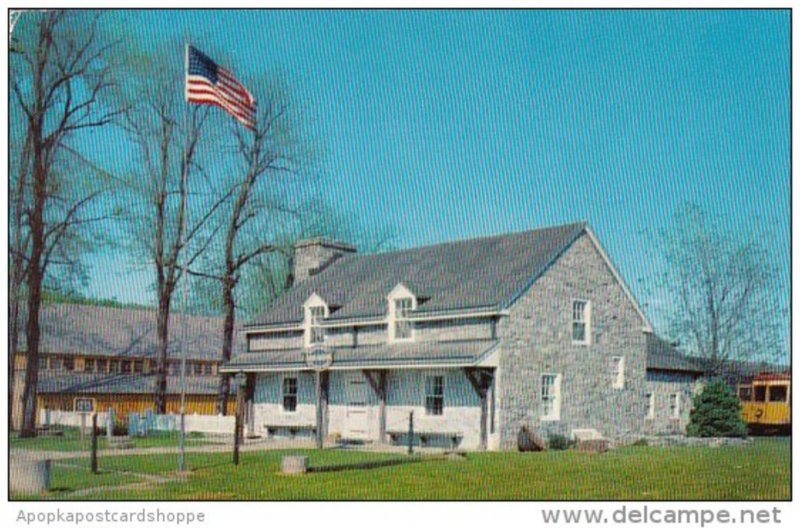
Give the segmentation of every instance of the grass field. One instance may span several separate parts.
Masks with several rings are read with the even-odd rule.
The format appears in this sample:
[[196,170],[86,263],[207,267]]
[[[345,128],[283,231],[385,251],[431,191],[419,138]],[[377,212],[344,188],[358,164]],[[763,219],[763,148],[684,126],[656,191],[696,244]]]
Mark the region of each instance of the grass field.
[[[538,453],[471,453],[462,461],[434,459],[407,464],[366,470],[351,470],[293,476],[279,475],[280,460],[288,451],[242,452],[240,467],[233,466],[227,453],[204,454],[192,453],[187,455],[188,476],[180,480],[150,483],[139,489],[96,489],[117,472],[126,471],[166,477],[174,476],[176,455],[103,457],[100,468],[111,472],[96,477],[83,468],[55,466],[52,485],[55,489],[42,498],[61,499],[162,500],[166,499],[215,500],[246,499],[342,500],[541,499],[640,499],[644,500],[691,499],[757,500],[790,498],[790,443],[788,439],[758,439],[748,446],[712,448],[694,447],[625,447],[602,455],[569,451]],[[310,457],[311,465],[339,464],[380,459],[399,455],[333,450],[319,452],[294,450]],[[127,480],[115,484],[136,481],[136,475],[121,473]],[[91,493],[78,496],[73,492],[92,487]]]
[[[91,447],[91,439],[88,433],[82,442],[80,435],[80,429],[72,427],[66,427],[63,436],[49,436],[41,435],[34,438],[20,438],[16,433],[9,436],[10,447],[27,449],[53,451],[88,451]],[[131,440],[134,448],[143,448],[173,446],[177,445],[178,434],[173,432],[155,432],[146,437],[133,437]],[[186,438],[187,445],[209,444],[210,440],[200,435],[190,433]],[[105,435],[98,437],[98,449],[104,449],[108,447]]]

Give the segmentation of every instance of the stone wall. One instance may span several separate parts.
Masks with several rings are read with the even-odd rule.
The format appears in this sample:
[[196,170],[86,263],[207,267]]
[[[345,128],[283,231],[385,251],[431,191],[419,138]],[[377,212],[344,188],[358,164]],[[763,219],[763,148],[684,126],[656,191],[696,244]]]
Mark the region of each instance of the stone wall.
[[[521,425],[528,425],[545,436],[555,433],[569,435],[573,429],[593,428],[611,439],[639,433],[646,415],[646,382],[645,323],[587,234],[583,234],[510,308],[510,316],[499,321],[498,332],[502,345],[498,385],[501,448],[513,448]],[[541,377],[543,373],[561,374],[561,419],[554,421],[541,420]],[[572,340],[572,302],[577,299],[591,301],[591,343],[587,345],[574,344]],[[625,383],[622,389],[613,388],[612,359],[615,355],[624,357]]]
[[[645,419],[644,433],[652,435],[677,434],[684,434],[689,421],[689,417],[694,396],[702,389],[702,383],[697,376],[687,373],[660,371],[649,371],[646,378],[646,392],[654,396],[653,417]],[[679,407],[679,417],[675,417],[672,412],[671,399],[675,393],[679,395],[680,402]]]

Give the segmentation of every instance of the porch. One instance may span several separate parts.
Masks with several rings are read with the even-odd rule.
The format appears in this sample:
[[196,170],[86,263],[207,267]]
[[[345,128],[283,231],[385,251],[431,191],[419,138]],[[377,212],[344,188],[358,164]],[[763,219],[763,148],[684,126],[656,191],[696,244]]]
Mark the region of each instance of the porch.
[[[269,438],[285,438],[323,442],[407,446],[409,438],[416,447],[476,450],[495,449],[499,445],[496,379],[498,364],[494,356],[496,341],[438,345],[435,349],[438,355],[410,353],[403,362],[398,352],[414,352],[420,345],[383,346],[383,353],[392,355],[391,364],[377,357],[375,347],[330,351],[331,362],[323,369],[312,369],[302,361],[304,351],[297,351],[292,365],[279,353],[244,354],[224,367],[228,372],[245,372],[248,380],[245,392],[245,419],[247,435]],[[243,364],[253,356],[261,356],[258,364]]]

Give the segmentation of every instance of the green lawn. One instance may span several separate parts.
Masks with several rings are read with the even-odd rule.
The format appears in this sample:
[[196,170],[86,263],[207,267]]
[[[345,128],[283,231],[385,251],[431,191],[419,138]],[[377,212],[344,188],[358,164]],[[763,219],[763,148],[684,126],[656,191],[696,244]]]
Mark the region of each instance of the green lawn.
[[[91,447],[91,439],[88,433],[82,442],[79,428],[66,427],[63,436],[48,436],[42,435],[35,438],[21,438],[15,433],[9,436],[10,447],[38,450],[55,451],[88,451]],[[132,437],[133,447],[138,448],[177,446],[178,440],[178,434],[173,432],[155,432],[146,437]],[[195,433],[189,433],[186,438],[187,445],[196,445],[210,443],[209,439]],[[98,437],[98,449],[104,449],[108,447],[105,435]]]
[[[646,500],[689,499],[761,500],[790,498],[790,442],[785,439],[759,439],[749,446],[714,448],[688,447],[659,448],[651,447],[626,447],[601,455],[573,451],[537,453],[471,453],[462,461],[434,459],[408,464],[365,470],[351,470],[293,476],[279,475],[279,463],[286,451],[242,453],[240,467],[230,465],[230,454],[187,454],[187,465],[192,472],[185,480],[151,484],[142,489],[98,491],[79,497],[70,496],[69,490],[97,487],[106,476],[93,476],[86,470],[55,466],[53,484],[62,489],[49,492],[45,498],[108,499],[187,499],[191,500],[260,499],[329,500],[390,499],[641,499]],[[101,467],[107,470],[140,472],[169,476],[175,469],[175,455],[108,457],[101,459]],[[329,450],[321,452],[297,450],[291,452],[307,454],[312,465],[336,464],[379,459],[398,455]]]

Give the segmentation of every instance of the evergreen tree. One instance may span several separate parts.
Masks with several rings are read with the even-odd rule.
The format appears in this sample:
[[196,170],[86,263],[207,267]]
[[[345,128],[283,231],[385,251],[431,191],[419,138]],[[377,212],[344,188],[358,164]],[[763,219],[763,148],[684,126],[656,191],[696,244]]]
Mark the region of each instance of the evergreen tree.
[[694,406],[690,414],[690,422],[686,430],[689,436],[706,437],[747,437],[747,426],[741,417],[739,400],[722,379],[712,379],[694,399]]

